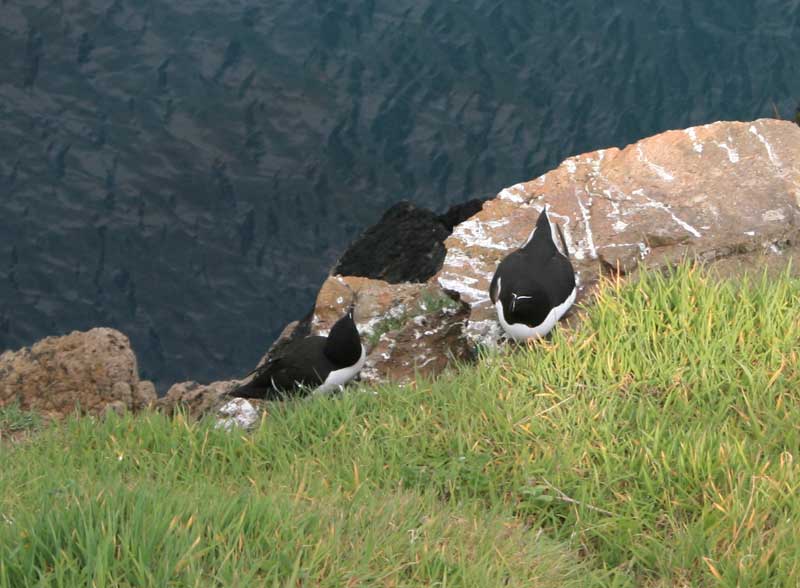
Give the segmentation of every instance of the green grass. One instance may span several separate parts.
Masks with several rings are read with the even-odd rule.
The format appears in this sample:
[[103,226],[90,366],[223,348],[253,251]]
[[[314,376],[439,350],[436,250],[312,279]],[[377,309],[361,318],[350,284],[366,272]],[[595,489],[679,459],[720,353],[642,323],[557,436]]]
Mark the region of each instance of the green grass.
[[37,413],[21,409],[18,403],[15,402],[4,407],[0,407],[0,439],[10,434],[36,431],[42,424],[42,419]]
[[796,587],[800,566],[800,280],[788,277],[719,284],[694,267],[683,266],[670,276],[653,273],[628,286],[607,285],[577,331],[557,330],[551,341],[509,354],[484,356],[479,366],[404,388],[388,387],[336,397],[274,405],[253,434],[228,434],[201,423],[155,416],[72,420],[60,427],[45,429],[34,442],[0,448],[0,588],[32,586],[433,586]]

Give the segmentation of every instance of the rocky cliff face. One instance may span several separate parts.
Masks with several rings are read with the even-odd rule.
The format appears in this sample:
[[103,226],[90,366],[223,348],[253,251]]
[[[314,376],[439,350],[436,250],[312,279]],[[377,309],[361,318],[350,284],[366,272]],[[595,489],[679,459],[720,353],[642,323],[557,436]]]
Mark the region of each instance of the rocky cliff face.
[[[437,375],[455,360],[473,359],[476,344],[497,345],[501,332],[488,297],[488,287],[498,261],[525,241],[541,209],[547,204],[553,220],[560,224],[579,279],[579,301],[590,302],[593,289],[603,274],[632,276],[643,263],[655,268],[675,264],[687,255],[713,263],[728,275],[769,266],[784,267],[791,260],[800,272],[800,128],[791,123],[768,119],[750,122],[722,122],[653,136],[623,149],[611,148],[572,157],[544,176],[502,190],[494,199],[452,211],[445,219],[399,206],[362,237],[337,267],[358,275],[331,275],[320,288],[313,311],[303,320],[288,325],[276,346],[292,337],[325,333],[355,300],[355,319],[369,354],[361,378],[370,382],[407,382],[418,374]],[[22,392],[38,399],[29,406],[67,405],[72,397],[61,390],[80,388],[80,383],[59,374],[70,372],[62,361],[34,349],[0,357],[0,405]],[[177,383],[158,404],[169,411],[182,404],[195,416],[216,409],[236,380],[202,385],[192,382]],[[111,374],[95,386],[94,366],[78,373],[112,401],[127,400],[131,390],[139,390],[134,358],[125,364],[124,377]],[[415,268],[413,251],[432,252]],[[402,242],[414,234],[414,248],[403,249]],[[23,361],[43,369],[14,367]]]

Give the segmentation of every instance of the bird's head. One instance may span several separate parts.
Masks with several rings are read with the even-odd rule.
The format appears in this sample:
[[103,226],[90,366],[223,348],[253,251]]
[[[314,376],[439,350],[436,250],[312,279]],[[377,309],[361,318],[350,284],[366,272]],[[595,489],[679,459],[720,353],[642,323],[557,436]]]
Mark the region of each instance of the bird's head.
[[332,361],[341,365],[352,365],[360,358],[362,350],[360,336],[354,321],[354,304],[351,304],[346,312],[333,326],[328,334],[324,349],[325,355]]

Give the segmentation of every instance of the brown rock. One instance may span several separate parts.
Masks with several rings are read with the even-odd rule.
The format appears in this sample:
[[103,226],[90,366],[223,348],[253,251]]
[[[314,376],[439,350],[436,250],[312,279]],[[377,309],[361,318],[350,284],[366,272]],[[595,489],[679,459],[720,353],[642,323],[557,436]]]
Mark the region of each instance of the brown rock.
[[404,315],[417,301],[426,285],[417,283],[390,284],[384,281],[352,276],[332,276],[325,281],[317,296],[311,327],[311,333],[317,335],[326,335],[335,322],[346,312],[350,305],[355,299],[354,319],[361,335],[369,337],[381,322]]
[[466,320],[469,315],[469,305],[459,302],[455,306],[428,313],[422,313],[410,318],[400,328],[382,335],[369,355],[361,372],[362,381],[374,383],[389,381],[400,383],[407,383],[419,376],[434,376],[444,371],[454,360],[467,361],[474,359],[474,346],[465,335]]
[[127,337],[118,331],[107,328],[97,328],[86,332],[74,332],[62,337],[48,337],[28,348],[3,353],[0,357],[0,407],[17,400],[23,409],[37,411],[51,417],[65,416],[78,408],[85,414],[102,414],[106,406],[113,403],[116,408],[123,406],[128,410],[139,408],[131,392],[138,389],[138,371],[136,359]]
[[[331,276],[324,283],[317,297],[310,329],[311,335],[325,335],[356,299],[354,318],[368,356],[360,379],[371,382],[409,381],[417,370],[422,374],[433,375],[442,371],[454,357],[464,359],[471,357],[473,345],[463,335],[468,307],[434,283],[413,283],[391,284],[381,280],[350,276]],[[291,333],[292,323],[283,332]],[[278,348],[280,342],[276,342],[272,349]],[[268,353],[259,364],[267,360]]]
[[123,416],[127,411],[127,405],[122,401],[117,400],[110,403],[105,406],[102,411],[104,415],[108,415],[114,413],[119,416]]
[[158,399],[157,393],[154,384],[150,381],[145,380],[139,382],[136,392],[136,402],[140,408],[148,408],[154,405]]
[[792,248],[800,235],[800,128],[788,122],[764,119],[750,123],[721,122],[680,131],[669,131],[626,147],[606,149],[566,159],[558,168],[534,180],[507,188],[483,206],[482,211],[457,226],[445,243],[447,252],[443,267],[433,280],[457,292],[472,306],[468,331],[473,340],[491,343],[501,334],[488,295],[488,286],[499,260],[526,240],[543,205],[548,204],[552,220],[561,225],[579,280],[579,300],[586,299],[602,272],[632,273],[644,261],[651,266],[671,265],[688,255],[711,261],[732,257],[775,257]]
[[175,384],[171,386],[166,395],[157,401],[156,407],[171,415],[175,413],[178,408],[182,408],[192,418],[199,418],[206,414],[215,411],[230,399],[224,395],[240,384],[240,380],[217,381],[209,384],[200,384],[194,381],[189,381]]

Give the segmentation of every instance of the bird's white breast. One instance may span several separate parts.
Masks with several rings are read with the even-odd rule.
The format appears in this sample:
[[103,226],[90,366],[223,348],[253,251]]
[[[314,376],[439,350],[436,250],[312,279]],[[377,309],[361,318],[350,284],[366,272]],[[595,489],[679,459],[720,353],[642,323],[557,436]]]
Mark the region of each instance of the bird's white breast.
[[516,323],[510,324],[505,320],[502,302],[498,299],[495,305],[499,321],[504,331],[512,338],[519,341],[534,338],[539,338],[544,336],[550,332],[558,321],[567,311],[573,305],[576,295],[576,288],[573,288],[572,292],[563,303],[551,309],[544,321],[538,325],[532,327],[522,323]]
[[354,365],[331,371],[323,383],[314,390],[314,394],[327,393],[332,391],[342,386],[355,377],[360,371],[365,363],[366,355],[365,349],[362,344],[361,349],[361,355],[359,359]]

